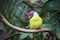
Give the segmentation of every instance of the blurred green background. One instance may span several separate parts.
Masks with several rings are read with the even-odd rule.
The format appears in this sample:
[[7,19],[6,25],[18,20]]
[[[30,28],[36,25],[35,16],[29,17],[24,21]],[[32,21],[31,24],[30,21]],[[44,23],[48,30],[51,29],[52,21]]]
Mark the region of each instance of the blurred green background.
[[[40,4],[40,5],[38,5],[38,7],[36,8],[35,7],[31,7],[26,4],[23,1],[27,2],[26,0],[0,0],[0,13],[2,13],[3,15],[12,24],[16,26],[18,26],[23,28],[28,28],[29,25],[28,18],[27,18],[26,14],[28,14],[29,11],[31,10],[34,10],[38,12],[40,16],[42,17],[43,20],[43,27],[42,28],[50,28],[56,34],[56,38],[57,40],[60,40],[60,0],[41,0],[42,3],[42,5]],[[6,25],[4,25],[3,23],[0,23],[0,30],[3,30],[4,31],[4,33],[0,31],[1,33],[0,33],[0,37],[2,39],[4,36],[8,36],[5,34],[4,33],[7,33],[9,35],[14,34],[16,31],[6,26]],[[33,39],[33,37],[31,33],[23,33],[21,32],[19,33],[20,35],[18,35],[10,39],[10,40],[32,40]],[[41,40],[41,38],[42,38],[42,40],[44,40],[44,38],[46,36],[47,33],[43,33],[43,36],[42,37],[40,36],[42,34],[38,33],[37,40]],[[41,5],[41,6],[40,5]],[[1,35],[2,34],[2,35]],[[49,40],[50,40],[50,39]]]

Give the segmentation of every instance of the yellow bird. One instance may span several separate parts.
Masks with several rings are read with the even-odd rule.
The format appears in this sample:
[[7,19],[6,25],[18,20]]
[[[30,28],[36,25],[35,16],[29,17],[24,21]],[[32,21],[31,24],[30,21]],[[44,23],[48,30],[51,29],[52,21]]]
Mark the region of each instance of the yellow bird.
[[[42,19],[38,14],[38,13],[34,11],[30,11],[28,14],[28,16],[30,20],[29,21],[30,25],[30,29],[33,29],[31,30],[35,29],[36,29],[36,30],[41,28],[42,26]],[[35,39],[36,33],[34,33],[34,34],[34,40],[37,40]]]
[[28,15],[30,20],[29,21],[30,25],[30,29],[40,29],[42,26],[42,19],[38,14],[38,13],[34,11],[30,11]]

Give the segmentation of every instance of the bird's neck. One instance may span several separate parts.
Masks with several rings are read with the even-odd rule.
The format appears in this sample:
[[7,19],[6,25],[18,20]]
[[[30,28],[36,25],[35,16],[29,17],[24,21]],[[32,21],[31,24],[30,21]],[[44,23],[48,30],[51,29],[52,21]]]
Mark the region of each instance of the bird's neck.
[[35,12],[33,16],[39,16],[37,12]]

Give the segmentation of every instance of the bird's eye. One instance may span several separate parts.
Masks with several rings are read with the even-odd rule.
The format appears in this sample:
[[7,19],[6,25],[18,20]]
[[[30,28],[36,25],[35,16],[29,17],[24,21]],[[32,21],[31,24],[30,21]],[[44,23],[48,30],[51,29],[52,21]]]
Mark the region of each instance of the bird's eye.
[[29,16],[32,16],[32,13],[30,13]]

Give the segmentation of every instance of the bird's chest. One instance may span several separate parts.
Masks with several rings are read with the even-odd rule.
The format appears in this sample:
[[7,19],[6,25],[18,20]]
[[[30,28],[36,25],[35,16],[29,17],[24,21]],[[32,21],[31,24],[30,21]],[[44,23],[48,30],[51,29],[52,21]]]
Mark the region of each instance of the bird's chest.
[[40,24],[40,21],[37,19],[33,19],[35,20],[31,20],[30,23],[30,28],[35,29],[39,28]]
[[39,24],[41,23],[37,20],[33,20],[35,21],[31,21],[30,24],[30,25],[34,26],[33,27],[41,25]]

